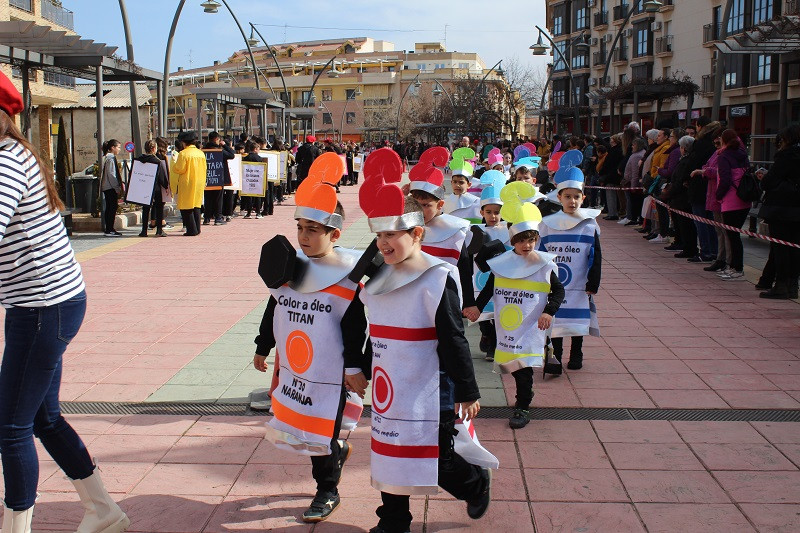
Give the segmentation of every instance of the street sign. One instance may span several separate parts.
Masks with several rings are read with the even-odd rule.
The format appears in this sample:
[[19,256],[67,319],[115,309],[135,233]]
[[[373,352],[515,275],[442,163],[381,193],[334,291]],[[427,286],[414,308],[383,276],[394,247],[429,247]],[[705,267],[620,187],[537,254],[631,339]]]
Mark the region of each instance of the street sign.
[[133,142],[129,141],[130,142],[125,143],[124,147],[127,152],[129,153],[133,153],[135,148],[135,146]]

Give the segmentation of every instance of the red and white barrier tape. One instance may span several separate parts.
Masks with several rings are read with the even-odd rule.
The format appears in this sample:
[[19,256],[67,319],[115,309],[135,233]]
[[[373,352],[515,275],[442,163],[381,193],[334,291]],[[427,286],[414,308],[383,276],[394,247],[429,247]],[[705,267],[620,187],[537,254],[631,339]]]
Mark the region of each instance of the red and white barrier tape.
[[[653,201],[671,211],[685,217],[705,224],[714,226],[733,231],[752,237],[796,248],[800,248],[800,244],[789,242],[735,227],[676,209],[669,206],[665,203],[653,197]],[[603,187],[597,186],[587,186],[584,188],[594,188],[612,190],[643,190],[640,188]]]
[[613,190],[632,191],[636,191],[643,192],[642,187],[622,187],[600,186],[593,186],[587,185],[583,187],[586,189],[592,189]]

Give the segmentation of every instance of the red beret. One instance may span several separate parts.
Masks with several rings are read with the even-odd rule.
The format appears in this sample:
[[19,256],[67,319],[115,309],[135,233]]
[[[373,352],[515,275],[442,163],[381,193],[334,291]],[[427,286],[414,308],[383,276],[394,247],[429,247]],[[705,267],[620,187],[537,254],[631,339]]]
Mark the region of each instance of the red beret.
[[308,135],[306,138],[306,142],[311,143],[317,142],[316,141],[316,137],[312,135]]
[[21,112],[24,108],[22,96],[7,76],[0,72],[0,109],[10,116],[13,116]]

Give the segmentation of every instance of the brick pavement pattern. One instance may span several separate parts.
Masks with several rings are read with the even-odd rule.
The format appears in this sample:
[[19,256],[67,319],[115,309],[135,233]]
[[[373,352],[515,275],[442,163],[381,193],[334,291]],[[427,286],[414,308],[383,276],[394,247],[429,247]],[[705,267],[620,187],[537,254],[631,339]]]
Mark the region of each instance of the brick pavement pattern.
[[[467,518],[464,505],[445,495],[412,499],[413,531],[486,531],[491,528],[523,532],[800,531],[800,423],[636,421],[532,421],[524,430],[510,431],[506,420],[480,419],[475,423],[482,443],[501,460],[494,479],[493,502],[486,517],[474,523]],[[725,282],[643,240],[628,228],[601,222],[605,264],[598,302],[603,337],[586,339],[584,369],[542,381],[537,374],[535,407],[754,408],[800,409],[800,307],[797,303],[761,300],[750,282]],[[204,226],[198,238],[142,239],[128,246],[113,245],[113,251],[96,250],[82,261],[90,298],[86,322],[66,354],[62,399],[113,402],[163,399],[234,401],[265,379],[251,368],[252,340],[268,293],[255,272],[261,244],[277,233],[293,236],[292,206],[286,203],[271,218],[235,221],[223,227]],[[365,531],[377,523],[378,493],[369,485],[369,421],[347,436],[355,447],[341,482],[342,506],[328,521],[312,527],[298,520],[314,493],[308,459],[278,451],[263,439],[263,417],[70,415],[73,423],[98,461],[108,487],[132,519],[131,532]],[[82,512],[76,493],[40,446],[41,475],[33,531],[74,531]],[[510,384],[492,373],[475,349],[475,363],[482,389],[499,393],[485,395],[484,405],[505,405],[500,383]],[[356,188],[343,187],[341,197],[356,234],[347,235],[349,245],[369,242],[358,212]]]

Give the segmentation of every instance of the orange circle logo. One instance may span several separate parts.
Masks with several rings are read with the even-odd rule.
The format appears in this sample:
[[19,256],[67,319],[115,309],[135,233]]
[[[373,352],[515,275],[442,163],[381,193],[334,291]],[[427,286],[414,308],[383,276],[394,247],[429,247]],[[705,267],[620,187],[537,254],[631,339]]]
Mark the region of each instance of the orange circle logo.
[[286,343],[286,351],[288,363],[293,371],[298,374],[301,374],[308,370],[312,363],[313,359],[313,347],[310,339],[304,331],[296,330],[289,334]]

